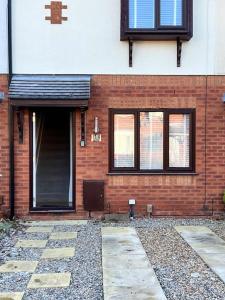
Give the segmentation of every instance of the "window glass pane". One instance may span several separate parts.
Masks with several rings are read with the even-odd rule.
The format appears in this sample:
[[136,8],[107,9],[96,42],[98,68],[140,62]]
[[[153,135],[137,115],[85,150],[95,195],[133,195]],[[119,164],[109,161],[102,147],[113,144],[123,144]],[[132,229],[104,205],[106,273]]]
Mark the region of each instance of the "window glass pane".
[[157,169],[163,169],[163,112],[141,112],[140,115],[140,169],[150,170]]
[[190,166],[189,155],[189,150],[190,144],[189,146],[190,119],[190,115],[188,114],[171,114],[169,117],[169,167],[188,167]]
[[150,29],[155,27],[155,0],[129,0],[129,28],[138,29],[150,28]]
[[114,167],[118,167],[122,168],[127,167],[134,167],[134,115],[132,114],[115,114],[114,117]]
[[182,10],[183,0],[160,0],[160,25],[165,26],[182,26],[183,23],[182,18]]

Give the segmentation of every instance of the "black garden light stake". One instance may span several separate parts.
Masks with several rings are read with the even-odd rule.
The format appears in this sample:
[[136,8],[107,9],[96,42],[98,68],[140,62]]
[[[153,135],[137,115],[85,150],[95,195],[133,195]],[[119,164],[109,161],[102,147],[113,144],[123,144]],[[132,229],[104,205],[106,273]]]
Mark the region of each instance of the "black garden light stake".
[[134,199],[129,199],[128,204],[129,202],[130,211],[129,212],[129,216],[130,220],[133,220],[135,218],[134,207],[135,209],[136,200]]

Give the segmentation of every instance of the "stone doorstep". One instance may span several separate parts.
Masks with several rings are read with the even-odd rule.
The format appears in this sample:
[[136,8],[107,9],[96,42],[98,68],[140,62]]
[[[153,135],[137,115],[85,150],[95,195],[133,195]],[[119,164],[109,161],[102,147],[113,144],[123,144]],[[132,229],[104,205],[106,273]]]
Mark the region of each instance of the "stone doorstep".
[[16,243],[15,247],[18,248],[45,248],[48,241],[49,240],[20,240]]
[[8,292],[4,293],[0,293],[0,300],[22,300],[24,293],[25,292]]
[[35,271],[36,267],[37,267],[38,261],[7,261],[7,262],[0,266],[0,271],[1,273],[5,273],[14,272],[12,273],[19,272],[31,272],[31,273]]
[[26,231],[26,233],[51,233],[53,231],[54,227],[38,227],[32,226],[34,227],[29,227]]
[[74,256],[75,252],[75,248],[70,248],[66,247],[68,248],[55,248],[49,249],[51,248],[44,249],[43,253],[42,254],[41,259],[57,259],[70,258]]
[[71,273],[46,273],[44,274],[33,274],[28,284],[27,288],[31,289],[42,288],[57,288],[68,287],[70,284],[71,277]]
[[76,239],[77,237],[77,232],[54,232],[50,234],[49,239],[50,240],[63,240]]
[[124,213],[119,214],[118,212],[118,214],[114,213],[110,214],[105,214],[104,217],[106,222],[120,222],[127,221],[131,220],[129,218],[129,214],[127,213],[124,214]]
[[20,222],[24,225],[35,226],[71,226],[82,225],[86,225],[88,221],[86,220],[60,220],[56,221],[32,221]]

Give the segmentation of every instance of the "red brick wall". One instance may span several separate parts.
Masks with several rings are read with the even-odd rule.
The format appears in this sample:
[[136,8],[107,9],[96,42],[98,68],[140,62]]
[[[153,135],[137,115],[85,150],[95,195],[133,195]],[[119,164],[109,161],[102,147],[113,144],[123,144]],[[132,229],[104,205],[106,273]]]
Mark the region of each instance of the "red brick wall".
[[[225,90],[225,77],[183,76],[93,76],[92,83],[92,96],[87,114],[87,147],[80,148],[80,112],[75,112],[76,152],[76,200],[77,214],[53,215],[33,214],[28,217],[35,218],[48,218],[52,216],[56,218],[74,218],[83,216],[82,195],[82,183],[84,179],[105,180],[105,188],[106,212],[128,212],[128,198],[135,198],[137,202],[137,211],[141,214],[146,214],[146,204],[154,204],[154,215],[211,215],[212,205],[215,212],[221,212],[224,208],[222,201],[222,194],[225,187],[225,106],[222,102],[222,97]],[[108,108],[132,108],[196,108],[196,175],[176,176],[177,175],[116,176],[107,175],[108,171]],[[16,190],[16,213],[20,216],[28,216],[29,210],[29,142],[28,111],[26,111],[25,120],[24,144],[19,145],[17,131],[15,127],[15,150]],[[99,121],[102,137],[102,143],[91,142],[91,137],[95,116],[99,117]],[[7,130],[6,112],[2,108],[6,103],[0,106],[0,114],[5,120],[0,126],[0,136],[6,136]],[[5,152],[1,151],[0,164],[4,165],[3,169],[7,172],[7,139],[5,139]],[[4,179],[0,191],[8,198],[8,181]]]
[[223,103],[222,99],[225,92],[225,76],[221,76],[213,77],[213,76],[208,78],[207,85],[208,98],[207,105],[207,120],[206,124],[207,138],[206,144],[207,146],[206,174],[207,192],[207,198],[210,203],[213,199],[215,202],[215,210],[224,210],[224,206],[221,202],[223,191],[225,191],[225,103]]
[[8,211],[9,191],[9,155],[8,151],[9,147],[8,138],[8,101],[7,97],[8,87],[8,76],[6,75],[0,75],[0,91],[2,91],[5,93],[5,97],[2,103],[0,103],[0,174],[2,175],[0,178],[0,196],[4,196],[4,204],[0,206],[0,217],[3,215],[7,215]]

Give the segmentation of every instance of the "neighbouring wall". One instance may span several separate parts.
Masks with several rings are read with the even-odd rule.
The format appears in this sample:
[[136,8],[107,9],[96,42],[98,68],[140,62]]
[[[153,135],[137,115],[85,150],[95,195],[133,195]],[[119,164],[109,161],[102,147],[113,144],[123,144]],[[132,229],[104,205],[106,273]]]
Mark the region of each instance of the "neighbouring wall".
[[0,75],[0,91],[5,93],[5,97],[2,103],[0,103],[0,197],[3,197],[3,201],[4,203],[0,205],[0,217],[3,213],[6,217],[8,215],[9,199],[9,149],[8,126],[8,76],[6,75]]
[[8,25],[7,20],[8,22],[7,14],[8,16],[7,7],[7,0],[1,0],[0,3],[0,74],[7,74],[8,72]]

